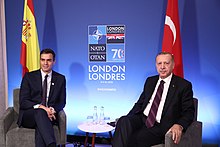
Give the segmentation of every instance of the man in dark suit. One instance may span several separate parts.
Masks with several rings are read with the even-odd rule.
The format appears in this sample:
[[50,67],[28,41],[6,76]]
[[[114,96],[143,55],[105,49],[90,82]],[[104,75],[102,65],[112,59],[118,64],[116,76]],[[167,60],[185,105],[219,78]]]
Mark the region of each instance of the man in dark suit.
[[[35,71],[30,72],[25,74],[22,80],[20,90],[19,100],[20,106],[18,122],[19,127],[35,128],[35,141],[36,147],[56,147],[56,142],[54,134],[53,125],[57,123],[56,117],[59,112],[65,107],[66,101],[66,81],[64,76],[52,70],[52,68],[55,63],[55,54],[53,50],[49,49],[43,49],[40,54],[40,69]],[[45,99],[44,103],[42,97],[42,87],[45,75],[47,75],[47,86]]]
[[[187,128],[193,121],[195,108],[194,109],[193,97],[192,84],[188,81],[175,75],[172,73],[175,65],[173,55],[166,52],[162,52],[157,55],[156,60],[156,65],[157,71],[159,75],[148,77],[145,83],[143,91],[138,100],[130,111],[126,116],[123,116],[118,120],[112,143],[113,147],[149,147],[153,145],[159,144],[164,142],[166,133],[172,132],[172,138],[174,143],[178,144],[181,138],[182,132],[186,130]],[[155,115],[156,119],[152,126],[147,125],[146,121],[148,118],[153,101],[157,92],[156,92],[161,80],[165,81],[161,99],[159,103],[159,107]]]

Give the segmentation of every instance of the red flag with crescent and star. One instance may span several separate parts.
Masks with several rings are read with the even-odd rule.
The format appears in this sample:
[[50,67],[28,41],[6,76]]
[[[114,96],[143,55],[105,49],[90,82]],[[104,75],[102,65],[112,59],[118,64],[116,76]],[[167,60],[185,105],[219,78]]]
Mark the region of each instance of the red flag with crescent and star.
[[179,17],[178,8],[178,0],[168,0],[167,5],[166,15],[164,28],[164,32],[162,46],[162,51],[166,52],[170,52],[174,56],[175,66],[173,72],[176,75],[182,77],[184,77],[183,69],[182,54],[182,47],[180,31]]

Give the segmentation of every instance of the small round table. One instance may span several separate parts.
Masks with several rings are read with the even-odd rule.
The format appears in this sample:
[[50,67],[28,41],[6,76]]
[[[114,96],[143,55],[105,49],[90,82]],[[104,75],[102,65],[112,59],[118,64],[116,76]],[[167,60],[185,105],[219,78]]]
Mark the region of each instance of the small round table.
[[86,123],[82,123],[78,125],[78,129],[84,132],[86,132],[86,138],[84,144],[85,147],[87,145],[89,133],[92,133],[92,147],[95,147],[95,141],[96,133],[102,133],[109,132],[110,137],[112,140],[112,132],[110,132],[116,128],[114,127],[113,127],[105,123],[106,124],[96,124],[90,123],[84,122]]

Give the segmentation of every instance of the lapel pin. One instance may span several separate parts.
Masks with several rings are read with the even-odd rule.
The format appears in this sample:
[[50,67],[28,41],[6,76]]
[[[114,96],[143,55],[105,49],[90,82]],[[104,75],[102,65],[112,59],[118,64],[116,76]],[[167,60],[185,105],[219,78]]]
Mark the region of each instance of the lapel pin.
[[54,83],[51,84],[54,85]]
[[176,87],[174,85],[171,86]]

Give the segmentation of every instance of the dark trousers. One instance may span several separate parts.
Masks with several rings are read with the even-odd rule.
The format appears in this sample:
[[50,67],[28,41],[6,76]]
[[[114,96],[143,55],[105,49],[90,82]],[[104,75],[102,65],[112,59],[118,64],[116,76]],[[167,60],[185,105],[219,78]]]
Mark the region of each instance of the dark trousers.
[[146,116],[145,118],[143,114],[137,114],[139,115],[127,116],[123,116],[118,120],[114,134],[112,144],[113,147],[149,147],[153,145],[159,144],[163,142],[165,134],[162,133],[160,128],[160,124],[156,123],[152,128],[147,128],[145,124]]
[[24,112],[22,119],[22,126],[26,128],[34,128],[35,130],[35,143],[36,147],[45,147],[52,143],[56,143],[55,137],[54,135],[53,124],[48,117],[47,113],[45,110],[41,109],[29,109]]

